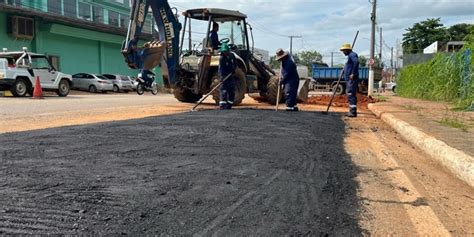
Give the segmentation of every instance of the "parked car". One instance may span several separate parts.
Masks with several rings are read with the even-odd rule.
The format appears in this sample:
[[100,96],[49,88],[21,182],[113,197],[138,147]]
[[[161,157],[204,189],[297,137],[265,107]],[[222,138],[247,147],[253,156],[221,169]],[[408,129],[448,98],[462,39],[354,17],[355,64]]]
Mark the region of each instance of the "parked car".
[[130,77],[132,85],[133,90],[136,91],[139,83],[137,80],[137,78],[133,76],[134,77]]
[[0,90],[10,90],[15,97],[22,97],[28,94],[32,95],[36,84],[36,80],[38,77],[43,91],[55,91],[59,96],[64,97],[69,94],[72,81],[71,75],[59,72],[53,67],[45,55],[28,52],[25,47],[22,51],[11,52],[5,51],[0,53]]
[[103,74],[101,75],[113,82],[113,91],[116,92],[122,92],[120,91],[127,92],[132,91],[134,86],[132,83],[132,81],[131,77],[123,75],[107,74]]
[[387,90],[392,90],[395,94],[396,92],[396,82],[389,82],[385,84]]
[[79,74],[74,74],[72,77],[72,85],[73,89],[84,90],[88,91],[92,93],[101,92],[105,93],[108,91],[113,91],[113,83],[105,77],[101,75],[92,74],[88,73],[77,73]]

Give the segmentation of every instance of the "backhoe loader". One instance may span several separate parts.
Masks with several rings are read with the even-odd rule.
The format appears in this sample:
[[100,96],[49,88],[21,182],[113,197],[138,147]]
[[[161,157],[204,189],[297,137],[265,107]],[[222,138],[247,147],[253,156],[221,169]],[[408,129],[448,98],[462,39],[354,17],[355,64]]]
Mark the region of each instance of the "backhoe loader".
[[[152,69],[161,64],[164,77],[173,89],[174,96],[180,101],[193,103],[199,100],[202,96],[210,91],[219,82],[218,67],[220,54],[210,46],[210,36],[211,27],[214,22],[219,24],[221,30],[219,34],[221,41],[229,44],[232,52],[238,61],[238,66],[234,77],[236,94],[234,104],[240,104],[247,93],[257,96],[271,104],[276,104],[277,98],[279,75],[267,65],[253,54],[253,38],[251,27],[246,20],[247,16],[239,11],[211,8],[203,8],[187,10],[182,13],[184,17],[184,25],[179,22],[177,9],[171,8],[167,0],[134,0],[131,7],[131,15],[126,39],[122,47],[122,52],[129,67],[140,71],[139,77],[154,79]],[[138,46],[139,38],[150,8],[157,27],[159,38],[147,43],[142,46]],[[197,21],[207,26],[202,39],[194,39],[192,23]],[[299,101],[306,100],[308,95],[309,80],[300,78]],[[217,89],[212,95],[217,104],[219,100],[219,93]],[[183,50],[186,35],[187,49]],[[202,42],[196,46],[192,42]],[[251,33],[252,43],[248,38]]]

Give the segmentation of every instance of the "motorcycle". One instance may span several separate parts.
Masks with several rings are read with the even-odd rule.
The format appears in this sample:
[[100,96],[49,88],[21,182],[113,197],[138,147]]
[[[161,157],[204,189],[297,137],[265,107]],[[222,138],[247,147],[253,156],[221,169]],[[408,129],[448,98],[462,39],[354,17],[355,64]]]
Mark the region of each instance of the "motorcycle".
[[144,94],[145,91],[151,92],[154,95],[158,94],[158,87],[155,81],[154,83],[154,80],[151,86],[152,87],[147,87],[146,84],[145,80],[139,77],[137,77],[136,80],[137,85],[136,87],[136,91],[138,95],[140,95]]

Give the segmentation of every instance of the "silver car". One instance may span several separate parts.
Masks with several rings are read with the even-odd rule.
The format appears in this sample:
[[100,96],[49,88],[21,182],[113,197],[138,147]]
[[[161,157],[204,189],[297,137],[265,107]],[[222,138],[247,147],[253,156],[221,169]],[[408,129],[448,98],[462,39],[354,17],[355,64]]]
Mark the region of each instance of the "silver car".
[[112,81],[113,85],[113,91],[116,92],[122,92],[120,91],[127,92],[132,91],[134,88],[134,86],[130,77],[128,76],[123,75],[107,74],[103,74],[101,75]]
[[86,73],[77,73],[79,74],[74,74],[72,77],[72,88],[75,89],[82,90],[86,90],[92,93],[101,92],[105,93],[108,91],[112,91],[113,89],[113,83],[102,75],[98,75]]

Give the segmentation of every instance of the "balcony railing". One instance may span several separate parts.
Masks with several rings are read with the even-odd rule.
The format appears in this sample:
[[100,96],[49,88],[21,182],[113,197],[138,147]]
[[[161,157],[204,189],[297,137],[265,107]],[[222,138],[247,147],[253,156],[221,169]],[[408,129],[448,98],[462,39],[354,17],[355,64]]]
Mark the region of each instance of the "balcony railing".
[[[76,0],[38,0],[34,1],[16,0],[0,0],[0,4],[4,4],[15,7],[28,9],[45,13],[52,15],[55,15],[98,23],[121,28],[128,28],[129,16],[103,7],[102,6]],[[146,20],[143,32],[146,33],[152,33],[153,25],[151,20]]]

